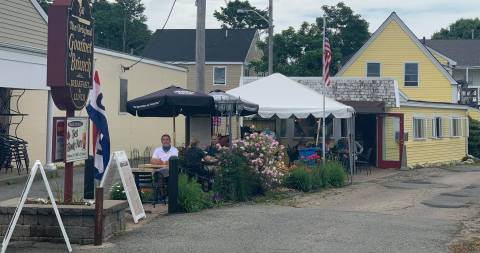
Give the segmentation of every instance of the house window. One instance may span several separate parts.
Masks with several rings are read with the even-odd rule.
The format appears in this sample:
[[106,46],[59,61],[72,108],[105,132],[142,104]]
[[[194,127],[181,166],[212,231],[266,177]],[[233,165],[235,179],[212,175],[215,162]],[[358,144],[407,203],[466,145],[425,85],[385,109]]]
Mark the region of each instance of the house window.
[[432,137],[435,138],[441,138],[442,136],[443,127],[442,126],[442,121],[441,117],[434,117],[432,120]]
[[454,137],[460,137],[461,135],[461,127],[460,118],[452,118],[451,123],[451,136]]
[[123,113],[128,111],[127,110],[126,105],[128,97],[128,80],[126,79],[120,79],[120,95],[119,108],[119,112]]
[[214,67],[213,75],[214,85],[226,85],[226,66],[223,66],[219,67]]
[[405,68],[404,85],[407,86],[418,86],[419,81],[418,74],[418,63],[405,63]]
[[416,117],[413,120],[414,139],[424,139],[425,137],[425,120],[424,118],[420,118]]
[[367,77],[380,77],[380,63],[367,63]]

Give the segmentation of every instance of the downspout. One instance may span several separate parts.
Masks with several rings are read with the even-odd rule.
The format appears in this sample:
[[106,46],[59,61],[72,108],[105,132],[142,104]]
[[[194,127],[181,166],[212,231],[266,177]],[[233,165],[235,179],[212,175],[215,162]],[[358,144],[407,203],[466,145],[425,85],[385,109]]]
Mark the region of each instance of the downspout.
[[48,90],[47,115],[47,127],[46,146],[46,150],[45,169],[48,170],[56,170],[55,164],[52,161],[52,142],[53,134],[52,136],[53,130],[53,100],[51,94],[51,90]]

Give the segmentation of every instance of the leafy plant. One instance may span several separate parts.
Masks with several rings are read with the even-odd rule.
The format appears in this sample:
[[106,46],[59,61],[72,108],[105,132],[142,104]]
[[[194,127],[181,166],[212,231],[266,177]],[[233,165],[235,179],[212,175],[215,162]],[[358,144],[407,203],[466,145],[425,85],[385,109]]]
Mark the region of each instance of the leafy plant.
[[339,161],[332,160],[327,162],[324,169],[324,170],[326,181],[328,184],[334,187],[343,187],[347,178],[347,175],[342,165]]
[[480,157],[480,122],[470,117],[469,118],[469,128],[468,149],[468,153],[476,157]]
[[290,188],[299,190],[305,192],[309,192],[312,188],[313,176],[312,172],[308,169],[304,167],[299,167],[295,169],[286,177],[285,182],[286,186]]
[[121,182],[116,182],[118,183],[113,184],[110,189],[110,195],[112,200],[126,200],[127,198],[125,192],[125,191]]
[[246,158],[234,152],[228,151],[222,151],[219,155],[219,161],[220,167],[214,182],[213,190],[222,198],[226,200],[237,201],[242,201],[246,200],[258,190],[258,177],[256,177],[253,171],[248,167]]
[[179,204],[182,209],[187,213],[200,211],[200,210],[208,208],[213,207],[212,194],[207,193],[203,192],[200,184],[193,180],[189,180],[188,176],[183,173],[179,175],[178,194]]

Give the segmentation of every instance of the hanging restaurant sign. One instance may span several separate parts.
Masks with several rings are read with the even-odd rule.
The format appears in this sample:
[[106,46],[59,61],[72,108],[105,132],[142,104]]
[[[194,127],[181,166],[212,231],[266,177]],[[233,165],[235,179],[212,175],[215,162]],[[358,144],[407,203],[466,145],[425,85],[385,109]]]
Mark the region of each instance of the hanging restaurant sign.
[[92,13],[92,6],[89,0],[55,0],[49,8],[47,69],[47,85],[51,87],[53,100],[59,109],[68,111],[81,110],[85,105],[88,98],[89,91],[92,87],[93,75],[94,47],[94,35]]

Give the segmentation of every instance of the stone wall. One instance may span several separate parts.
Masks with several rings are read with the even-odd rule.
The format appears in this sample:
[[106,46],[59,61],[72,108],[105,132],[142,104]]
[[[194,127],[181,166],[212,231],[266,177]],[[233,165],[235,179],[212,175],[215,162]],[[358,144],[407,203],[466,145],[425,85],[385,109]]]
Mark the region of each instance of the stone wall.
[[[352,78],[332,77],[331,84],[326,91],[326,96],[334,99],[338,101],[355,101],[378,102],[384,102],[386,107],[397,107],[397,99],[398,87],[396,87],[395,80],[390,78]],[[318,92],[323,94],[323,82],[322,77],[288,77]],[[247,84],[263,77],[244,77],[241,84]]]
[[[11,240],[22,241],[43,241],[63,243],[64,241],[63,237],[52,207],[49,205],[26,204],[23,209],[13,233]],[[59,211],[68,236],[72,244],[93,244],[94,240],[94,221],[95,213],[94,206],[59,205]],[[125,218],[125,211],[128,207],[127,201],[108,200],[104,200],[104,227],[103,236],[105,241],[115,234],[124,231],[126,227]],[[19,198],[15,198],[6,201],[0,202],[0,227],[1,235],[4,236],[9,224],[13,217]]]

